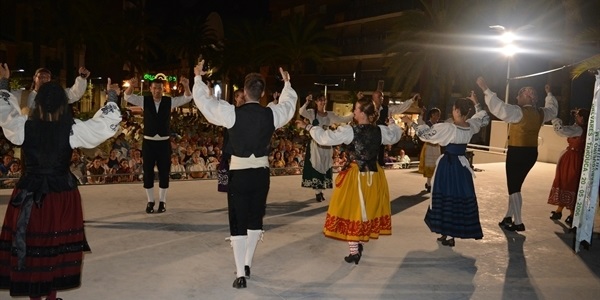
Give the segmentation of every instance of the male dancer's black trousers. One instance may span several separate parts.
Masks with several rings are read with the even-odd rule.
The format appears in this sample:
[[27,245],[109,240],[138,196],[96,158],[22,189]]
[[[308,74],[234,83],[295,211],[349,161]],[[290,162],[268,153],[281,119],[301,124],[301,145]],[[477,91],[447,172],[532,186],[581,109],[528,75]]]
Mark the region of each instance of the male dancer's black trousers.
[[270,186],[270,169],[266,168],[258,168],[235,170],[230,170],[228,188],[228,205],[230,232],[231,236],[244,235],[248,235],[247,230],[261,230],[263,226],[263,218],[265,214],[267,196]]
[[144,188],[148,189],[154,187],[154,167],[156,164],[158,171],[159,183],[159,187],[165,189],[169,188],[169,177],[171,161],[170,160],[171,153],[170,140],[161,140],[157,141],[153,140],[143,139],[142,148]]
[[522,147],[508,146],[505,168],[509,195],[521,191],[522,186],[527,175],[535,164],[538,156],[538,147]]

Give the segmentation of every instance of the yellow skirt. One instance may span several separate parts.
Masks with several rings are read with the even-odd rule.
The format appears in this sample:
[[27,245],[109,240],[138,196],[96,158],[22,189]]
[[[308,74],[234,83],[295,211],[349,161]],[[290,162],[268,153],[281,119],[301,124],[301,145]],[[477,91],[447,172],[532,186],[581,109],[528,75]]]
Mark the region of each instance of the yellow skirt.
[[436,144],[424,143],[420,154],[419,163],[419,168],[418,172],[424,175],[423,176],[428,178],[432,178],[434,174],[437,160],[440,155],[441,155],[440,150],[440,146]]
[[335,187],[330,202],[323,231],[326,237],[346,241],[369,241],[369,239],[376,239],[381,235],[391,235],[391,209],[387,179],[383,170],[377,164],[378,172],[359,172],[358,164],[352,163],[348,169],[339,173],[335,180]]

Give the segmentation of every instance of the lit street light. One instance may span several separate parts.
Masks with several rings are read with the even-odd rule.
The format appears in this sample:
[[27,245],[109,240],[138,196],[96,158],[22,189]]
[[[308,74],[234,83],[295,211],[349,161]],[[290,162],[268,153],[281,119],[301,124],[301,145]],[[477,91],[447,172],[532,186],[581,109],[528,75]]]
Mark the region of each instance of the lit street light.
[[493,29],[498,30],[503,33],[499,38],[501,42],[502,42],[504,46],[501,51],[507,58],[507,69],[506,82],[505,99],[505,103],[508,103],[509,96],[510,80],[510,70],[511,60],[512,56],[516,53],[518,49],[513,43],[515,39],[515,35],[511,32],[506,30],[505,26],[497,25],[489,26],[489,28]]

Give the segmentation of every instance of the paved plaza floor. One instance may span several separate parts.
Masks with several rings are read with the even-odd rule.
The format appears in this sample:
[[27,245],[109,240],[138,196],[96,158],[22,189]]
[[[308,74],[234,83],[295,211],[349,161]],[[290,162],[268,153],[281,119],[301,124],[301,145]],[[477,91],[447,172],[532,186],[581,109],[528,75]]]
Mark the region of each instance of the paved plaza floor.
[[[497,225],[504,215],[507,205],[504,163],[476,164],[483,172],[476,172],[475,182],[484,236],[483,240],[457,240],[454,248],[442,246],[422,221],[429,202],[429,194],[423,192],[425,179],[413,169],[386,171],[391,198],[393,234],[367,243],[359,265],[349,264],[342,260],[349,250],[346,243],[326,238],[321,234],[331,190],[325,192],[326,202],[316,203],[311,189],[300,188],[301,176],[272,177],[266,217],[264,241],[258,244],[247,289],[232,289],[235,269],[231,247],[226,239],[229,235],[225,193],[218,193],[215,180],[172,182],[168,193],[167,212],[162,214],[145,214],[145,194],[141,184],[82,186],[80,190],[83,198],[87,237],[93,251],[85,256],[81,288],[58,293],[64,300],[129,299],[477,299],[600,299],[600,245],[595,244],[577,254],[572,251],[573,236],[563,222],[548,219],[554,207],[546,204],[555,169],[555,164],[537,163],[523,186],[523,219],[527,230],[520,233],[506,232]],[[4,214],[11,190],[1,190],[0,195],[0,213]],[[9,299],[8,291],[0,291],[0,299]],[[597,242],[599,229],[597,224],[595,237]]]

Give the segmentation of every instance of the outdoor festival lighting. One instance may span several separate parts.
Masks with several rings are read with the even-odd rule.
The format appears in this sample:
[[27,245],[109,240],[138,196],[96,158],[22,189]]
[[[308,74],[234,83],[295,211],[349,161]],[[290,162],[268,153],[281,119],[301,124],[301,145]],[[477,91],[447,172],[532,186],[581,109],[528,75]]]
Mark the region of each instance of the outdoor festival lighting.
[[507,58],[507,69],[506,82],[505,99],[505,103],[508,103],[509,98],[510,78],[510,71],[511,59],[518,51],[518,49],[514,42],[516,38],[515,34],[510,31],[507,31],[505,27],[500,25],[493,25],[488,27],[502,32],[499,39],[504,45],[500,50]]

